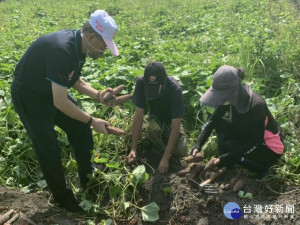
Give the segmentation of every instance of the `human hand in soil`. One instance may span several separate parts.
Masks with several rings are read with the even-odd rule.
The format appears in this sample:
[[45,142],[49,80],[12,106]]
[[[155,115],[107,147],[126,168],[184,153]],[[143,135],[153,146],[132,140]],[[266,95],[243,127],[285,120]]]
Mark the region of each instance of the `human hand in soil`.
[[158,169],[159,172],[162,173],[166,173],[168,172],[169,164],[169,160],[163,157],[160,162]]
[[91,124],[91,125],[95,131],[100,133],[107,134],[108,134],[107,129],[106,131],[106,126],[109,126],[109,122],[106,121],[98,118],[94,118],[94,116]]
[[135,150],[131,150],[128,156],[127,155],[127,159],[128,163],[130,163],[136,160],[136,151]]

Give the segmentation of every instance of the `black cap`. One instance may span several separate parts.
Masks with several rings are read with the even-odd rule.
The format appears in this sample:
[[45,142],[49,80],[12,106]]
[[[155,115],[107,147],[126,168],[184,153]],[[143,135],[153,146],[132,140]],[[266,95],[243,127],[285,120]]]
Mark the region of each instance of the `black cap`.
[[160,97],[163,93],[165,83],[167,76],[166,70],[162,64],[162,63],[155,61],[149,63],[148,64],[145,68],[144,75],[144,90],[146,98],[150,100],[156,99]]

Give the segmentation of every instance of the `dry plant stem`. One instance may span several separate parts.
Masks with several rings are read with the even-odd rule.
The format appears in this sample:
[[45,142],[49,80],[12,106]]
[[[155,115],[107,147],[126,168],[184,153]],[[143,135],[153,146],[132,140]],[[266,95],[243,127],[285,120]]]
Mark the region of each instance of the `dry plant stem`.
[[6,225],[11,225],[19,218],[20,214],[17,214],[15,215],[5,223],[3,224]]
[[10,210],[4,214],[0,216],[0,225],[2,225],[9,220],[10,216],[14,213],[14,210],[12,209]]
[[118,94],[120,92],[125,88],[125,85],[121,85],[117,87],[112,90],[114,91],[106,93],[103,98],[104,102],[109,101],[113,98],[113,96]]
[[137,218],[133,218],[132,220],[131,218],[131,222],[130,220],[129,225],[136,225],[138,223],[138,219]]

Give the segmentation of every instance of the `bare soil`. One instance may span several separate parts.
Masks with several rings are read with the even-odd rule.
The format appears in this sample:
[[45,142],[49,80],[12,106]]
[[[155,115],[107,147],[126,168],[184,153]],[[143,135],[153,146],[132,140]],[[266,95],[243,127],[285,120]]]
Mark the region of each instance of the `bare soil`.
[[[161,155],[155,153],[150,151],[145,154],[145,158],[140,158],[137,162],[137,164],[145,163],[147,170],[150,174],[150,178],[144,184],[138,193],[137,199],[141,199],[143,205],[155,202],[160,208],[158,221],[152,223],[142,221],[141,215],[137,215],[134,219],[131,224],[179,225],[201,225],[210,224],[214,225],[223,224],[262,225],[266,224],[275,225],[293,225],[300,224],[299,206],[300,198],[300,191],[299,187],[287,182],[282,183],[277,180],[263,183],[255,180],[255,178],[242,172],[240,176],[244,183],[243,191],[252,193],[254,200],[243,199],[238,197],[237,193],[230,189],[222,189],[231,179],[237,175],[237,170],[229,170],[224,174],[217,178],[213,183],[217,185],[218,194],[209,194],[200,189],[199,186],[188,180],[189,174],[180,177],[175,174],[180,170],[188,165],[177,159],[172,159],[170,166],[169,173],[165,174],[161,174],[152,170],[157,168]],[[0,215],[11,209],[24,214],[38,225],[85,225],[88,219],[94,220],[96,224],[100,224],[100,218],[96,219],[88,215],[69,213],[49,203],[50,195],[47,191],[26,194],[19,191],[0,186]],[[225,217],[223,213],[223,206],[229,202],[235,202],[239,205],[242,212],[242,217],[237,220],[231,220]],[[258,213],[254,212],[256,205],[262,205],[262,212]],[[171,186],[171,192],[167,193],[164,189]],[[200,183],[199,176],[194,179]],[[285,208],[293,208],[293,212]],[[129,222],[123,223],[116,224],[129,224]],[[276,213],[276,209],[281,211]]]

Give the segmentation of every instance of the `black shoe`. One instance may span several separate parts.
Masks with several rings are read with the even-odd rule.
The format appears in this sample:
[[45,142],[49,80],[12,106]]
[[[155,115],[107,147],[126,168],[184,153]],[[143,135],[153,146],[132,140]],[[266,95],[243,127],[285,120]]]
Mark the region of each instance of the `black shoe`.
[[73,194],[73,193],[69,195],[66,198],[58,200],[57,202],[61,208],[63,208],[70,212],[77,213],[84,212],[82,208],[79,205],[79,203],[75,198]]
[[78,202],[75,204],[59,204],[61,208],[63,208],[68,211],[74,213],[80,213],[84,212],[82,208],[80,207]]

